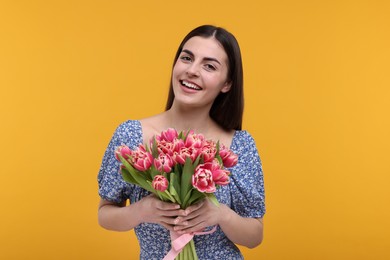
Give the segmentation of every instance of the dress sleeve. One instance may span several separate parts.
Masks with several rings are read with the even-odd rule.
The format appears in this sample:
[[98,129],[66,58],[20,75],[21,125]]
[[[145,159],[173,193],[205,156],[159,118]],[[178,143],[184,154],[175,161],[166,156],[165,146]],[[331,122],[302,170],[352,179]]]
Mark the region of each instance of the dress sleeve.
[[239,157],[237,165],[232,169],[231,182],[233,192],[232,197],[232,209],[242,216],[245,217],[261,218],[265,213],[265,197],[262,164],[254,140],[248,132],[243,131],[236,145],[236,152]]
[[99,188],[98,191],[101,198],[110,201],[117,203],[120,203],[124,201],[129,197],[130,191],[131,186],[123,180],[121,175],[119,171],[120,163],[116,160],[114,152],[119,145],[125,144],[125,134],[127,130],[124,124],[121,124],[115,131],[109,143],[104,155],[98,175],[98,184]]

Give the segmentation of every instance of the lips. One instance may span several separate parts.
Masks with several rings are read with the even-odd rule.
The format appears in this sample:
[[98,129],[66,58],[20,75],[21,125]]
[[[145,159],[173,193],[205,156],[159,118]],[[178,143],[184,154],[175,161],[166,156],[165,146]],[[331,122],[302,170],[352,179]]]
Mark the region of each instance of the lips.
[[193,90],[197,90],[198,91],[203,89],[194,83],[184,80],[181,80],[179,81],[181,85],[189,89]]

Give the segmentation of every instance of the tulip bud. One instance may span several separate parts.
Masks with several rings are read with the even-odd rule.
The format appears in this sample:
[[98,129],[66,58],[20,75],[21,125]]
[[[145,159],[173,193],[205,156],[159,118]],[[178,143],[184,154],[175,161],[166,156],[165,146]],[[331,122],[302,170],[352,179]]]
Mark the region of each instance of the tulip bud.
[[225,147],[221,147],[219,154],[223,162],[223,165],[228,168],[236,165],[238,161],[238,156],[229,149]]
[[170,173],[174,164],[174,162],[172,158],[167,154],[159,154],[158,159],[157,157],[154,161],[154,165],[156,168],[158,170],[162,172],[163,171],[167,173]]
[[132,153],[132,152],[129,147],[126,146],[126,145],[122,145],[118,147],[115,152],[115,158],[120,162],[119,154],[120,155],[126,160],[129,159]]
[[145,171],[149,169],[152,165],[153,161],[153,157],[151,153],[147,152],[144,145],[140,145],[136,150],[132,152],[132,166],[138,170],[141,171]]
[[216,187],[214,182],[213,179],[212,171],[209,169],[210,163],[205,163],[207,164],[202,164],[197,166],[195,170],[195,172],[192,176],[192,183],[193,187],[197,189],[199,192],[206,193],[212,193],[216,191]]
[[160,175],[156,175],[153,180],[152,183],[153,188],[159,191],[164,192],[168,187],[168,181],[164,176]]

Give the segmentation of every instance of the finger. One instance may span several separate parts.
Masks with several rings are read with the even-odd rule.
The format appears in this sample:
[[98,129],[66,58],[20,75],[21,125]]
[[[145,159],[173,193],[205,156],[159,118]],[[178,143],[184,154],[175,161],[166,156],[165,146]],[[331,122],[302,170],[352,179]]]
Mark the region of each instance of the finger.
[[185,216],[184,210],[180,209],[181,210],[161,210],[161,209],[158,211],[158,215],[162,216],[171,217]]
[[190,206],[185,210],[185,214],[188,216],[193,212],[195,212],[199,210],[204,204],[204,201],[202,201],[198,203]]
[[[191,210],[187,215],[183,216],[183,220],[191,220],[200,216],[207,214],[207,211],[205,211],[205,208],[201,207],[197,209],[191,212]],[[187,210],[186,211],[187,213]]]
[[178,230],[182,230],[190,228],[196,226],[205,222],[206,220],[206,219],[202,217],[198,217],[191,220],[188,220],[184,218],[178,223],[174,225],[178,227],[177,228]]
[[158,219],[159,221],[160,222],[173,226],[175,225],[175,218],[169,217],[161,217]]
[[195,232],[197,232],[201,231],[207,226],[205,222],[203,221],[193,225],[192,223],[188,222],[188,225],[184,226],[174,226],[174,231],[178,232],[180,234]]
[[182,217],[177,217],[176,219],[175,217],[173,224],[176,226],[186,226],[188,225],[188,221],[187,221]]
[[188,207],[187,209],[191,211],[191,212],[194,211],[198,210],[200,208],[205,204],[205,200],[203,200],[199,202]]
[[172,203],[165,202],[161,201],[159,201],[156,203],[156,207],[161,210],[176,210],[180,209],[180,205]]

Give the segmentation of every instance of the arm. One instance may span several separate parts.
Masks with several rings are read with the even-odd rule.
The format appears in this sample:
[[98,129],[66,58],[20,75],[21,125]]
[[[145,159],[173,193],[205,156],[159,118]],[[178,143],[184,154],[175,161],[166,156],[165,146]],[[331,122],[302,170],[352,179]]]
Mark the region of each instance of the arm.
[[136,205],[135,204],[127,206],[125,202],[118,204],[107,200],[101,199],[99,204],[98,213],[98,221],[99,225],[106,229],[110,230],[119,231],[127,231],[132,229],[140,223],[139,218],[136,216],[139,214],[131,214],[132,210],[134,213]]
[[150,195],[137,202],[126,206],[126,202],[118,203],[120,204],[101,199],[99,204],[98,215],[98,223],[104,228],[115,231],[127,231],[132,229],[143,222],[160,224],[169,230],[173,230],[174,217],[184,215],[184,210],[181,210],[179,205],[161,201],[153,195]]
[[232,242],[245,246],[249,248],[253,248],[261,244],[263,237],[263,218],[245,218],[240,216],[228,207],[225,205],[221,205],[223,211],[221,220],[219,224],[226,235]]

